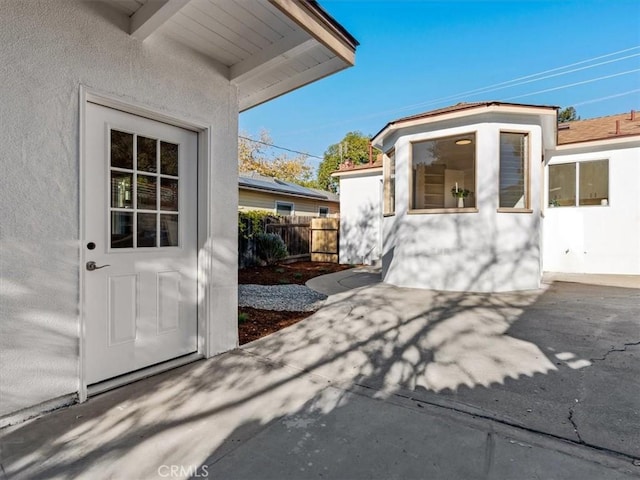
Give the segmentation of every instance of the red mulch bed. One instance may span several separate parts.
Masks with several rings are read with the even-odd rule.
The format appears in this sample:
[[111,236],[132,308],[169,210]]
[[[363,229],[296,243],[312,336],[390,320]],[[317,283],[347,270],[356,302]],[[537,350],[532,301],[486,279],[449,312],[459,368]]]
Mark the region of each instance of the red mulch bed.
[[[270,266],[245,268],[238,271],[238,280],[240,284],[279,285],[288,284],[297,284],[304,285],[306,281],[317,276],[349,269],[352,266],[329,263],[313,262],[297,262]],[[239,344],[244,344],[275,332],[281,329],[294,324],[314,313],[312,312],[293,312],[264,310],[245,307],[241,307],[237,310],[239,315],[246,316],[246,320],[239,322]]]

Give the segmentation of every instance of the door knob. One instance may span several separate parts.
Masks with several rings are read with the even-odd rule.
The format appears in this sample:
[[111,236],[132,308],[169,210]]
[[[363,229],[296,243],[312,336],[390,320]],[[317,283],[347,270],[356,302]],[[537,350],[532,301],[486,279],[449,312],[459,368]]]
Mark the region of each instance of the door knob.
[[90,261],[86,263],[86,268],[88,271],[92,271],[110,266],[111,265],[107,264],[101,266],[97,266],[95,261]]

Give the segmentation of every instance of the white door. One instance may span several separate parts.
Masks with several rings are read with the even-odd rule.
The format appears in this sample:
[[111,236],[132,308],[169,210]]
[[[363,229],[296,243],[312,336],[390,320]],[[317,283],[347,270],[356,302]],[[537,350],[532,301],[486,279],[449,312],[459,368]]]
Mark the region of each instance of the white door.
[[197,133],[119,111],[88,103],[86,110],[84,237],[85,280],[84,289],[86,382],[91,384],[197,351]]

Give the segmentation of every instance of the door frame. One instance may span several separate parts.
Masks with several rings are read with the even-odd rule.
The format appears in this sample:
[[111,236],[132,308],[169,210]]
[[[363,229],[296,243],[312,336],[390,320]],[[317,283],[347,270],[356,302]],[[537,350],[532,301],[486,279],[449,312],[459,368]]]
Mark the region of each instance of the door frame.
[[[150,376],[208,356],[209,323],[207,319],[211,318],[211,297],[208,286],[203,281],[212,268],[212,256],[204,254],[206,239],[211,237],[212,202],[209,201],[210,193],[211,166],[209,161],[212,142],[212,126],[178,116],[170,115],[135,102],[117,97],[85,86],[80,84],[79,95],[79,210],[79,317],[78,326],[79,346],[78,369],[78,401],[85,402],[88,396]],[[84,305],[85,294],[86,230],[84,221],[86,196],[85,168],[86,128],[86,106],[88,102],[177,127],[196,132],[198,136],[197,161],[197,287],[197,327],[198,331],[197,352],[134,372],[123,375],[88,388],[86,378],[86,317]]]

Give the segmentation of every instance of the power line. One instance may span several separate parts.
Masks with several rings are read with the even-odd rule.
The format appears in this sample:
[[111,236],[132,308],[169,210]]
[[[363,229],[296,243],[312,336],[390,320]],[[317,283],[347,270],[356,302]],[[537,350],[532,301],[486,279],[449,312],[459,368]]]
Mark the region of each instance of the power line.
[[510,100],[524,97],[539,94],[571,87],[584,84],[591,83],[602,80],[606,79],[620,76],[640,71],[640,68],[609,75],[574,83],[542,90],[525,94],[510,97],[504,100]]
[[[529,83],[578,71],[634,57],[639,56],[640,54],[634,54],[619,58],[546,76],[540,77],[542,75],[562,70],[634,50],[640,49],[640,45],[594,57],[544,71],[523,76],[510,80],[497,83],[491,85],[462,92],[428,101],[413,104],[389,110],[376,112],[371,114],[350,119],[314,127],[313,129],[299,130],[287,133],[290,134],[305,133],[314,130],[347,124],[356,121],[369,119],[410,109],[432,105],[446,101],[461,100],[472,94],[487,93],[527,83]],[[521,96],[533,95],[540,92],[535,92]],[[568,88],[568,86],[563,86],[555,89]],[[580,83],[569,85],[572,86],[579,85]]]
[[315,158],[322,160],[325,158],[319,156],[287,148],[265,142],[247,137],[239,135],[238,138],[240,138],[249,141],[267,146],[271,148],[275,148],[293,153],[304,155],[308,157]]
[[577,106],[594,103],[601,101],[624,96],[640,92],[640,88],[632,90],[616,94],[603,97],[595,98],[597,99],[592,99],[572,104],[573,106]]

